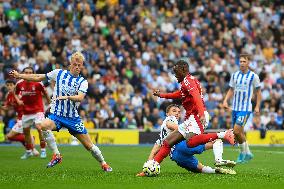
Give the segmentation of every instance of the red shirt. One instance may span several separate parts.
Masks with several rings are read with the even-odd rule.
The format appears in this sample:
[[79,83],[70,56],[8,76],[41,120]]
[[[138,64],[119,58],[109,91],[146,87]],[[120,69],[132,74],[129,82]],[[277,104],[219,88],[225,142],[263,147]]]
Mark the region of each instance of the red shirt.
[[204,111],[206,111],[206,109],[203,98],[202,89],[202,88],[199,81],[194,77],[189,74],[188,74],[181,83],[181,86],[180,90],[178,90],[172,93],[160,94],[160,97],[165,98],[174,99],[181,98],[183,107],[186,111],[186,114],[185,119],[186,119],[191,115],[195,115],[204,116]]
[[21,120],[23,113],[23,106],[18,105],[18,104],[15,98],[15,94],[13,92],[9,92],[7,95],[5,103],[6,106],[12,106],[16,112],[17,114],[17,119]]
[[23,80],[21,80],[17,82],[16,87],[16,94],[21,96],[21,100],[22,100],[24,104],[23,113],[24,115],[35,114],[39,112],[44,112],[44,108],[43,103],[42,94],[44,91],[44,87],[42,83],[40,82],[30,82]]

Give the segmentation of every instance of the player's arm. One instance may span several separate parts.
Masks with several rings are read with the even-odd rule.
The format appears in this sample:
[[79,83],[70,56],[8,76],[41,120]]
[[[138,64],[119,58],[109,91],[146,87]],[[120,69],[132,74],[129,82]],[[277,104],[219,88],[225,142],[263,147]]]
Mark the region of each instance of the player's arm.
[[46,89],[43,85],[42,83],[42,93],[45,99],[47,100],[47,104],[50,104],[51,103],[51,99],[48,94]]
[[234,93],[234,90],[231,86],[227,93],[223,101],[223,106],[226,110],[227,109],[229,108],[228,104],[228,100],[232,97]]
[[169,120],[169,121],[166,122],[166,124],[167,128],[171,130],[172,131],[176,130],[178,128],[178,124],[177,124],[174,122]]
[[69,100],[77,102],[81,102],[84,98],[86,94],[82,92],[79,92],[78,95],[70,96],[61,96],[56,98],[59,100]]
[[258,87],[256,90],[256,100],[255,113],[258,114],[259,114],[260,110],[260,106],[262,98],[261,91],[260,87],[259,89]]
[[181,98],[181,95],[180,90],[178,90],[172,93],[160,93],[160,90],[154,90],[153,95],[156,96],[161,97],[159,98],[173,99],[177,99]]
[[223,106],[225,109],[229,109],[228,102],[229,99],[232,98],[232,97],[234,93],[235,84],[234,80],[235,74],[236,73],[232,74],[230,79],[229,86],[230,87],[223,101]]
[[258,75],[256,73],[253,81],[253,85],[256,91],[256,104],[254,112],[257,114],[259,114],[260,110],[260,105],[262,97],[261,93],[260,80]]
[[37,82],[42,81],[46,79],[46,75],[44,74],[21,74],[19,73],[15,70],[14,70],[10,72],[9,75],[17,79],[23,79],[29,81],[33,81]]
[[14,93],[14,96],[17,104],[20,105],[24,105],[23,101],[21,100],[20,100],[19,96]]
[[148,160],[150,160],[154,159],[154,157],[159,151],[161,147],[161,142],[159,138],[154,145],[152,149],[148,158]]

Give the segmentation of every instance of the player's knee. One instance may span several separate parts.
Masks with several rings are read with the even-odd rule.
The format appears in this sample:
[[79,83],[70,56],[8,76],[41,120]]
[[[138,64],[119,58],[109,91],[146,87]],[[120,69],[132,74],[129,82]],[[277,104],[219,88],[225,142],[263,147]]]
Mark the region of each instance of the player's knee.
[[235,136],[240,136],[241,135],[241,131],[237,129],[235,129],[234,128],[233,133]]

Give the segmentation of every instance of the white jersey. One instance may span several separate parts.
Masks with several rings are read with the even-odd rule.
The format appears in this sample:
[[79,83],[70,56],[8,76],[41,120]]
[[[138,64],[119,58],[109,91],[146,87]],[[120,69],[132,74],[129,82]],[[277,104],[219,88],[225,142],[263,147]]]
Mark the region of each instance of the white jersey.
[[240,71],[238,71],[232,74],[229,85],[231,87],[234,89],[232,108],[235,111],[247,111],[251,112],[252,111],[252,107],[251,100],[253,92],[253,89],[261,87],[260,86],[260,80],[258,75],[252,71],[249,70],[246,74],[244,74]]
[[173,131],[171,130],[167,127],[167,122],[170,121],[178,125],[178,121],[175,116],[167,116],[164,120],[161,126],[160,137],[160,138],[156,143],[162,144],[162,141]]
[[68,70],[56,69],[46,74],[46,79],[55,81],[55,86],[54,88],[50,112],[53,114],[60,116],[69,117],[79,117],[78,110],[78,108],[80,104],[80,102],[76,102],[69,100],[55,100],[57,97],[62,96],[72,96],[77,95],[79,91],[85,93],[86,93],[88,88],[88,84],[87,80],[80,76],[76,77],[73,76]]

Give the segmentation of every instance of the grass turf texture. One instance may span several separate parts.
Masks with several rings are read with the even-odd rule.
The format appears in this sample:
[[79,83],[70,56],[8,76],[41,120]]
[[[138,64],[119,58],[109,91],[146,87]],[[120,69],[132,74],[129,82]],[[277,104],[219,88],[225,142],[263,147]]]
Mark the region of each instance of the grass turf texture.
[[[56,188],[64,189],[93,188],[105,188],[112,189],[117,188],[130,189],[146,188],[165,189],[169,188],[173,189],[184,188],[231,188],[235,189],[239,188],[243,189],[254,188],[282,188],[284,184],[284,165],[283,161],[284,153],[284,147],[252,147],[255,157],[252,161],[246,164],[237,165],[234,169],[237,171],[237,175],[194,174],[186,171],[178,166],[168,158],[161,164],[161,174],[157,177],[138,178],[134,175],[143,168],[142,166],[148,156],[151,147],[139,146],[102,146],[100,147],[106,159],[115,170],[111,173],[106,173],[102,171],[99,165],[91,155],[91,154],[85,151],[82,146],[61,146],[60,149],[63,156],[63,162],[53,168],[46,169],[45,167],[51,156],[51,152],[48,150],[48,159],[42,159],[36,157],[26,160],[19,160],[24,151],[22,147],[14,146],[0,146],[0,189],[22,189],[27,188],[31,189]],[[213,166],[213,151],[207,151],[200,155],[196,156],[200,161],[207,165]],[[226,147],[224,150],[224,158],[235,160],[238,154],[237,147]]]

